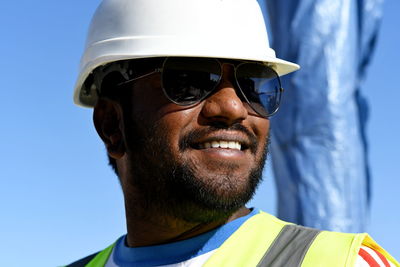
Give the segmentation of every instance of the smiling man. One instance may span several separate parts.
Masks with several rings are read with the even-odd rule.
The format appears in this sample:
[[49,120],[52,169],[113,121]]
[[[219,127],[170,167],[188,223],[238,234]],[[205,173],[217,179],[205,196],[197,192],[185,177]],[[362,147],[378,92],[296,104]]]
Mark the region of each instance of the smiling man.
[[68,266],[319,266],[358,266],[367,260],[363,253],[389,266],[398,264],[366,234],[341,234],[306,228],[281,221],[255,208],[246,208],[245,204],[251,199],[261,179],[269,141],[270,117],[278,110],[283,89],[279,77],[298,69],[297,65],[277,58],[270,47],[261,11],[255,0],[104,0],[95,13],[90,29],[74,97],[76,104],[94,108],[94,124],[107,149],[110,162],[120,180],[125,200],[127,233],[106,249],[76,262]]

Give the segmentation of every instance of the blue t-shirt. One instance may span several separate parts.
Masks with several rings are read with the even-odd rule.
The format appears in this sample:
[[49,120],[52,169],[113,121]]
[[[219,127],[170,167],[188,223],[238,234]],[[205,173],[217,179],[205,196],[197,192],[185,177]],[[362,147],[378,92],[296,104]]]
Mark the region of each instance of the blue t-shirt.
[[112,260],[115,265],[123,267],[124,266],[139,266],[143,267],[165,265],[186,261],[207,253],[216,249],[222,245],[246,220],[260,212],[258,209],[253,209],[250,214],[232,221],[213,230],[192,238],[181,241],[160,245],[140,247],[127,247],[125,241],[126,235],[119,238],[112,254]]

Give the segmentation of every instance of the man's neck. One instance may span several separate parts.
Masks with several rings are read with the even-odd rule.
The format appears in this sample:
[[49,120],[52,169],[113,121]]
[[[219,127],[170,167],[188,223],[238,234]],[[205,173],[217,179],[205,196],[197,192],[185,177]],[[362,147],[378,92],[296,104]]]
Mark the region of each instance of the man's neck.
[[154,216],[137,216],[130,214],[127,209],[127,228],[128,232],[127,237],[127,245],[130,247],[137,247],[155,245],[164,244],[187,239],[204,233],[214,229],[226,223],[249,214],[250,210],[244,207],[242,207],[228,217],[215,221],[204,223],[192,223],[173,217],[167,215],[157,214]]

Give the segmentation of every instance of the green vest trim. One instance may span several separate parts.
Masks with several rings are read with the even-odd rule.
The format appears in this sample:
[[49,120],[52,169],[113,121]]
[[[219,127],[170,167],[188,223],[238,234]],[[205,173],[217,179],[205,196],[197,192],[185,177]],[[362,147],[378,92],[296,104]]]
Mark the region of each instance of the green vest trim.
[[85,267],[104,267],[107,262],[114,248],[116,243],[114,243],[108,247],[97,254]]

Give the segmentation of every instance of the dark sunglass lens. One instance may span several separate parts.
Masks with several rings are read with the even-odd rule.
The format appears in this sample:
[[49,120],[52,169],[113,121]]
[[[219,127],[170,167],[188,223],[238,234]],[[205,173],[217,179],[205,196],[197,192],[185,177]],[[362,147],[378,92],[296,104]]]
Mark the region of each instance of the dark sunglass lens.
[[167,58],[163,66],[163,72],[162,77],[163,89],[167,97],[176,104],[183,105],[190,105],[200,101],[206,97],[215,87],[218,83],[221,76],[221,69],[219,63],[215,59],[199,58]]
[[237,67],[236,73],[236,77],[241,90],[242,90],[250,105],[256,112],[262,116],[267,117],[274,113],[278,109],[280,100],[281,88],[279,78],[274,70],[264,65],[257,63],[243,63]]

